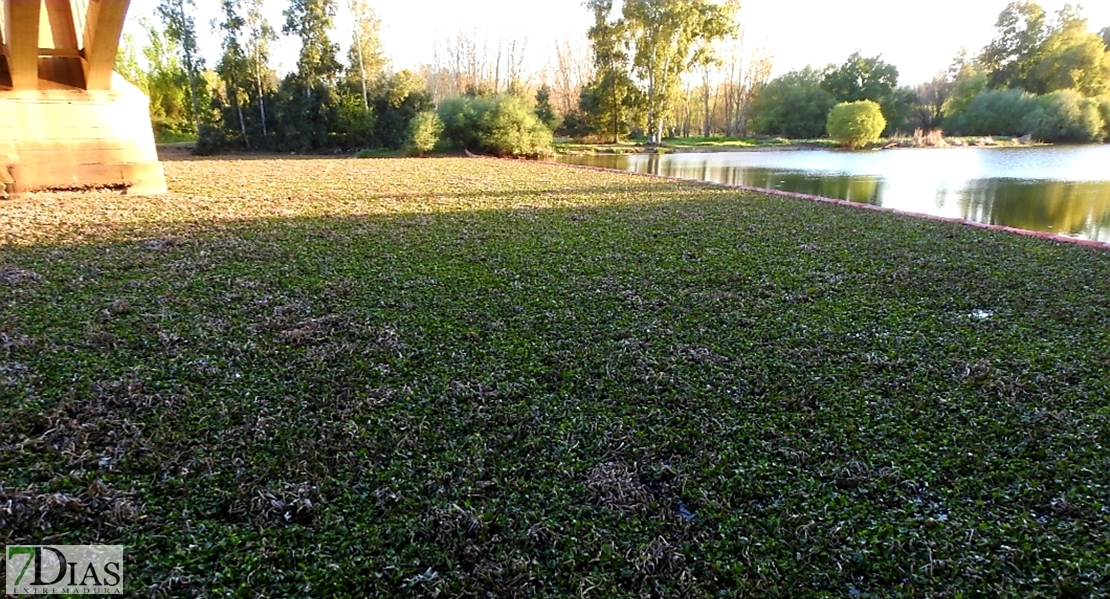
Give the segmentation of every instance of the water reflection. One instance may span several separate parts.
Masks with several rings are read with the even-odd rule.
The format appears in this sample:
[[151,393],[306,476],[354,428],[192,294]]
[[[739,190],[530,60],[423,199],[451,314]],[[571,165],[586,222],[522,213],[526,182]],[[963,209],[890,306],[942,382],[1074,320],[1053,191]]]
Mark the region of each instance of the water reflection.
[[960,202],[966,219],[1031,230],[1045,231],[1105,241],[1110,240],[1110,184],[1098,182],[1021,181],[1002,179],[972,181],[961,193]]
[[563,157],[565,162],[722,183],[792,191],[890,207],[909,212],[929,214],[1110,242],[1110,145],[1059,148],[916,150],[855,153],[823,151],[753,152],[656,155]]

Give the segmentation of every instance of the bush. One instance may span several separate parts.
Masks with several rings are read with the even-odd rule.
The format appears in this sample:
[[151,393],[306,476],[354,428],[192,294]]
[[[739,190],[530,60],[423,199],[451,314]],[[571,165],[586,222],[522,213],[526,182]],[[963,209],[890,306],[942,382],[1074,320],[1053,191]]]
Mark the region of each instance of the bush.
[[870,100],[837,104],[828,115],[827,128],[830,137],[850,149],[861,148],[872,142],[877,141],[886,127],[886,120],[883,116],[880,105]]
[[755,99],[752,106],[752,130],[756,133],[767,135],[779,135],[795,139],[810,139],[824,136],[829,112],[836,103],[835,97],[820,87],[821,79],[819,74],[808,67],[803,70],[789,73],[770,82]]
[[443,136],[458,148],[472,151],[495,154],[499,156],[536,156],[550,154],[552,144],[552,133],[537,117],[530,107],[520,97],[510,96],[480,97],[465,96],[446,100],[441,103],[439,115],[444,127]]
[[1085,98],[1073,90],[1064,90],[1037,97],[1033,101],[1033,108],[1022,120],[1022,130],[1040,140],[1048,142],[1073,142],[1078,143],[1100,141],[1105,137],[1104,130],[1105,126],[1099,110],[1099,104],[1097,100]]
[[374,145],[375,139],[376,119],[372,109],[368,109],[364,105],[361,97],[350,93],[341,93],[339,97],[338,114],[338,132],[344,146],[350,148],[368,147]]
[[409,126],[408,139],[406,145],[409,154],[421,155],[432,150],[439,140],[444,128],[443,123],[434,112],[426,111],[418,114],[411,120]]
[[[1099,112],[1103,122],[1103,139],[1110,139],[1110,93],[1099,97],[1095,99],[1098,103]],[[1110,27],[1106,30],[1110,31]]]
[[1001,135],[1020,137],[1030,132],[1023,127],[1023,120],[1035,107],[1035,96],[1019,89],[996,90],[984,90],[975,96],[962,113],[955,114],[949,119],[948,129],[958,135],[973,135],[978,136]]
[[428,91],[424,79],[410,71],[401,71],[383,80],[375,91],[371,101],[375,118],[374,132],[376,144],[382,147],[393,149],[401,149],[407,144],[411,120],[419,114],[434,109],[431,95]]
[[588,115],[579,110],[575,110],[566,114],[562,119],[556,132],[557,134],[562,135],[576,139],[583,139],[593,134],[593,129],[589,121]]

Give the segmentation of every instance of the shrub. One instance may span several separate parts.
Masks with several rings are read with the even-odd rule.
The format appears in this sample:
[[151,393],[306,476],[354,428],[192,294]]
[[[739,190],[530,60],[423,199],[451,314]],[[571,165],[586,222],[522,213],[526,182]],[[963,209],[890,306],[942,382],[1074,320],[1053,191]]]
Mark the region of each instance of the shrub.
[[407,143],[411,120],[418,114],[434,109],[431,95],[428,91],[424,79],[410,71],[401,71],[381,82],[371,101],[375,118],[374,131],[377,145],[392,149],[402,149]]
[[461,96],[443,100],[440,104],[438,114],[444,126],[443,137],[453,145],[461,149],[479,150],[481,145],[480,140],[483,126],[482,121],[490,109],[491,99],[482,97]]
[[554,131],[558,128],[559,120],[551,103],[551,90],[549,86],[545,84],[538,91],[536,95],[536,101],[535,114],[548,128]]
[[536,156],[549,153],[552,143],[552,133],[539,119],[527,104],[517,97],[509,96],[494,102],[493,108],[489,115],[489,130],[485,143],[485,149],[500,155],[523,156]]
[[376,119],[372,110],[365,107],[361,98],[352,94],[340,94],[338,108],[338,129],[343,145],[349,148],[368,147],[374,145],[375,137]]
[[552,133],[536,116],[532,110],[521,98],[513,96],[475,97],[464,96],[447,100],[441,103],[439,115],[444,127],[443,136],[458,148],[504,156],[538,156],[550,153],[552,144]]
[[[1106,94],[1095,99],[1098,103],[1099,112],[1103,122],[1103,139],[1110,139],[1110,94]],[[1106,30],[1110,31],[1110,27]]]
[[409,154],[421,155],[432,150],[435,146],[444,128],[442,121],[434,112],[427,111],[417,114],[410,122],[406,146]]
[[953,115],[949,122],[950,130],[959,135],[973,135],[977,136],[1000,135],[1019,137],[1029,133],[1023,125],[1023,120],[1034,108],[1035,97],[1021,89],[1009,89],[1005,90],[985,90],[976,95],[962,113]]
[[826,130],[827,118],[836,101],[832,95],[820,87],[820,74],[808,67],[802,70],[789,73],[770,82],[752,102],[752,131],[766,135],[779,135],[795,139],[809,139],[823,137]]
[[1101,141],[1104,137],[1104,123],[1099,110],[1099,104],[1097,100],[1085,98],[1075,90],[1064,90],[1037,97],[1033,101],[1033,108],[1022,120],[1022,129],[1037,139],[1049,142],[1084,142]]
[[590,123],[588,115],[579,110],[575,110],[566,114],[562,119],[556,132],[557,134],[567,136],[576,139],[583,139],[594,133]]
[[870,100],[837,104],[828,115],[827,128],[830,137],[850,149],[862,148],[868,144],[878,140],[886,126],[886,120],[883,116],[880,105]]

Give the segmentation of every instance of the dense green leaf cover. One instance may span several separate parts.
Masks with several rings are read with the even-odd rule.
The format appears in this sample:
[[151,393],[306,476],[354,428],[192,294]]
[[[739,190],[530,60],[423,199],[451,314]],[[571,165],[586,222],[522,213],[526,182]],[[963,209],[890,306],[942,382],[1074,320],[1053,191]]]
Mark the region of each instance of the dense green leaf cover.
[[879,104],[869,100],[863,100],[855,102],[841,103],[834,107],[828,117],[827,128],[830,138],[850,149],[858,149],[878,140],[886,126],[886,122]]
[[698,597],[1098,597],[1110,591],[1110,254],[1104,251],[906,217],[676,182],[510,160],[257,160],[167,162],[172,194],[158,199],[64,192],[0,205],[0,544],[101,542],[126,544],[128,596],[411,597],[501,596]]

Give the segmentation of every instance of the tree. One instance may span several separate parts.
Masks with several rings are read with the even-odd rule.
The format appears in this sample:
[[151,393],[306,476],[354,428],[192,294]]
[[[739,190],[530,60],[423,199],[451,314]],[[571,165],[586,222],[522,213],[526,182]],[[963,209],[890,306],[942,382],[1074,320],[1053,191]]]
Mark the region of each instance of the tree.
[[808,139],[821,137],[825,134],[828,114],[836,103],[835,98],[821,87],[822,75],[809,66],[799,71],[793,71],[771,81],[756,98],[752,106],[752,127],[756,133],[778,135],[798,139]]
[[970,62],[959,64],[954,64],[950,72],[955,72],[952,89],[943,107],[944,121],[944,128],[951,132],[961,128],[955,120],[961,115],[966,112],[977,96],[987,88],[988,80],[987,75],[979,70]]
[[545,84],[537,91],[536,98],[536,105],[535,112],[538,118],[550,129],[555,130],[558,124],[558,118],[555,114],[551,102],[551,88]]
[[1048,23],[1045,11],[1034,0],[1020,0],[1008,4],[1000,14],[996,23],[997,35],[982,52],[979,59],[984,66],[988,76],[988,84],[994,89],[1017,87],[1027,88],[1030,72],[1040,57],[1040,49],[1048,34]]
[[203,60],[198,50],[195,25],[192,15],[196,10],[194,0],[162,0],[157,9],[157,13],[163,22],[167,38],[174,41],[181,49],[185,60],[184,67],[187,76],[192,107],[192,118],[195,132],[200,130],[200,115],[198,93],[198,83],[203,66]]
[[1038,49],[1036,58],[1026,79],[1026,90],[1040,94],[1069,89],[1077,90],[1085,96],[1097,96],[1110,90],[1110,55],[1102,38],[1090,30],[1087,21],[1069,4],[1058,12],[1056,22]]
[[335,0],[290,0],[290,6],[282,13],[286,20],[282,30],[284,34],[299,37],[302,44],[297,64],[297,81],[303,88],[306,95],[310,97],[317,86],[331,86],[341,68],[337,58],[338,46],[329,39],[328,31],[332,29],[336,10]]
[[765,47],[747,43],[746,28],[740,27],[728,47],[725,60],[726,80],[724,84],[725,124],[725,134],[730,137],[746,135],[752,112],[753,103],[770,79],[770,75],[773,69],[773,58]]
[[149,21],[144,19],[140,22],[147,35],[147,43],[143,46],[142,53],[147,65],[147,70],[142,79],[144,84],[142,88],[150,98],[150,109],[153,127],[157,133],[196,133],[189,107],[189,77],[179,60],[180,52],[179,47],[174,40],[168,37],[161,28],[157,28]]
[[555,49],[555,59],[552,94],[553,98],[553,103],[559,114],[564,116],[577,110],[582,87],[594,78],[594,64],[589,54],[589,50],[586,44],[574,43],[569,39],[565,38],[556,42]]
[[145,90],[146,86],[146,75],[138,61],[138,49],[133,35],[129,33],[122,36],[115,62],[114,70],[135,86]]
[[945,115],[944,109],[955,87],[955,82],[942,72],[935,75],[931,81],[918,85],[914,93],[915,100],[910,115],[910,122],[914,127],[929,131],[940,129]]
[[886,122],[878,103],[868,100],[841,103],[834,107],[828,116],[827,129],[830,137],[851,150],[864,147],[868,144],[878,140],[886,126]]
[[903,119],[912,100],[911,96],[898,88],[898,70],[894,65],[884,62],[880,56],[866,58],[856,51],[842,65],[836,66],[831,65],[825,70],[821,86],[839,102],[857,102],[863,100],[870,100],[880,105],[890,129],[897,127]]
[[595,79],[580,92],[579,107],[587,116],[596,132],[611,134],[613,143],[618,143],[620,136],[627,124],[627,118],[632,100],[634,86],[628,75],[629,57],[625,47],[626,30],[620,21],[610,21],[614,0],[588,0],[587,7],[594,12],[594,24],[587,33],[594,53]]
[[381,23],[373,9],[363,0],[347,0],[353,22],[353,37],[351,46],[348,51],[348,62],[347,79],[351,82],[357,82],[361,89],[364,108],[369,109],[369,87],[382,75],[388,62],[385,54],[380,35]]
[[1110,26],[1109,26],[1101,30],[1100,35],[1106,47],[1107,51],[1110,51]]
[[251,77],[251,62],[245,51],[241,42],[241,37],[247,24],[241,13],[240,0],[221,0],[223,19],[220,26],[224,33],[222,56],[217,66],[216,71],[224,85],[225,94],[237,118],[244,146],[249,150],[251,146],[243,111],[243,104],[248,103]]
[[642,120],[642,96],[627,76],[621,77],[614,74],[593,82],[581,91],[578,110],[589,134],[603,135],[612,138],[612,143],[618,143],[621,136],[629,135],[632,126]]
[[622,12],[623,27],[627,32],[629,42],[633,48],[633,68],[644,86],[647,106],[647,125],[650,142],[657,144],[662,140],[664,122],[671,112],[681,78],[694,66],[705,62],[714,42],[727,36],[734,27],[734,16],[739,4],[734,0],[727,0],[720,5],[708,0],[625,0]]
[[411,154],[422,155],[432,150],[435,146],[444,130],[444,125],[435,112],[428,111],[419,113],[410,121],[408,139],[406,146]]
[[374,142],[383,147],[400,150],[406,143],[411,120],[419,114],[433,109],[432,99],[424,79],[411,71],[406,70],[399,72],[382,82],[380,89],[375,92],[371,100],[371,105],[375,119],[374,132]]
[[259,109],[262,138],[269,137],[266,108],[266,96],[272,89],[272,82],[276,80],[276,75],[269,66],[269,43],[277,40],[277,35],[263,14],[264,0],[245,0],[247,4],[245,23],[247,39],[246,48],[251,64],[251,75],[254,86],[253,90]]

